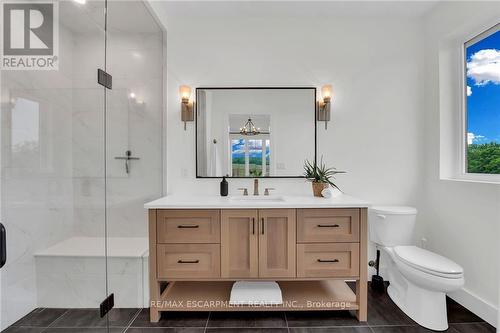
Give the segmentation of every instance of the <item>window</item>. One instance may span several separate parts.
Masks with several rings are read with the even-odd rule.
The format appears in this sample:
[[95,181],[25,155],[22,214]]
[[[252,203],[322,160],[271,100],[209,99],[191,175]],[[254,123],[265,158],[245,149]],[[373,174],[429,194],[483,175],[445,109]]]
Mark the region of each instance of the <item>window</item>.
[[465,77],[464,92],[465,96],[464,121],[465,135],[464,142],[464,170],[466,174],[477,174],[500,175],[500,24],[467,41],[464,46],[465,68]]
[[262,135],[252,136],[251,139],[247,136],[237,135],[232,134],[230,139],[231,147],[231,168],[232,172],[231,176],[236,177],[268,177],[270,174],[270,144],[269,135]]
[[18,168],[36,168],[40,167],[41,160],[40,145],[40,104],[36,101],[20,97],[18,98],[13,98],[13,107],[11,113],[11,149],[12,163]]

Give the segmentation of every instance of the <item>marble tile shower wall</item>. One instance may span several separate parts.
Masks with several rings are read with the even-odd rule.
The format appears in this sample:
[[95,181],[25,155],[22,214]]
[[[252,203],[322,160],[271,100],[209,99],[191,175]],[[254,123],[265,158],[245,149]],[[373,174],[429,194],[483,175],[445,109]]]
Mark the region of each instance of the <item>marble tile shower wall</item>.
[[8,264],[2,268],[1,291],[2,326],[16,319],[36,306],[36,293],[34,253],[66,238],[73,233],[73,192],[71,146],[73,133],[71,125],[73,52],[71,32],[61,26],[60,33],[60,64],[58,71],[3,71],[1,79],[1,113],[2,217],[2,221],[8,231],[7,245],[8,253]]
[[[162,91],[163,87],[162,64],[162,36],[161,32],[144,34],[118,33],[109,32],[108,37],[108,51],[107,56],[108,72],[113,75],[113,89],[107,93],[107,162],[108,236],[113,237],[146,237],[147,233],[145,213],[141,206],[144,202],[162,195],[162,110],[163,106]],[[77,40],[75,47],[75,84],[83,89],[74,89],[73,124],[73,152],[75,223],[76,233],[81,236],[102,237],[104,213],[101,199],[104,193],[102,177],[103,171],[103,118],[102,109],[94,107],[96,99],[99,103],[103,96],[99,91],[88,88],[95,87],[95,65],[100,53],[87,54],[86,50],[97,50],[102,40],[83,36]],[[126,150],[131,150],[133,155],[141,159],[130,163],[130,173],[126,174],[124,161],[115,159],[116,156],[125,156]],[[133,92],[135,98],[130,97]]]
[[[1,108],[2,220],[9,232],[8,242],[9,262],[2,270],[1,289],[1,330],[37,306],[37,283],[34,253],[74,236],[104,237],[104,184],[103,173],[104,91],[96,82],[96,68],[104,66],[104,40],[100,34],[78,33],[60,26],[60,66],[58,71],[1,72]],[[162,195],[162,170],[163,38],[161,33],[131,34],[127,32],[108,34],[108,71],[113,74],[113,90],[108,92],[108,197],[109,237],[146,237],[147,231],[143,203]],[[126,173],[123,161],[115,160],[114,156],[123,156],[128,148],[141,160],[132,162],[130,175]],[[16,106],[20,100],[31,104],[31,111],[26,114],[31,119],[17,119]],[[95,273],[102,277],[102,282],[88,287],[104,296],[104,271]],[[130,99],[130,92],[135,92],[136,99]]]

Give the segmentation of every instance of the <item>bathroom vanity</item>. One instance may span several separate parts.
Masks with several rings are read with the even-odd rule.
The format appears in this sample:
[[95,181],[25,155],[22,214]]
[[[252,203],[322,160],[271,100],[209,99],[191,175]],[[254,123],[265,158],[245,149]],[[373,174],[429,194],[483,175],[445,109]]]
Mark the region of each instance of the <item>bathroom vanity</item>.
[[[152,322],[158,322],[161,311],[267,311],[354,310],[360,322],[367,320],[367,202],[344,195],[332,199],[308,197],[234,197],[202,196],[186,197],[168,196],[144,205],[149,210],[150,286],[150,317]],[[229,297],[233,282],[239,280],[270,280],[277,281],[282,291],[284,304],[280,305],[229,306]],[[356,287],[353,292],[345,280],[355,281]]]

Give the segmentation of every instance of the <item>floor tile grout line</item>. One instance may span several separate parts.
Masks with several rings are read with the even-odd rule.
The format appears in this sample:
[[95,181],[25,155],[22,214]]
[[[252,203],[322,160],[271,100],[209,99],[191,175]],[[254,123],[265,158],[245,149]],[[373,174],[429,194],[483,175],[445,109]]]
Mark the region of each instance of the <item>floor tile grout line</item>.
[[391,327],[395,326],[402,327],[408,327],[421,326],[417,324],[369,324],[365,326],[376,327]]
[[143,310],[144,309],[138,309],[138,310],[128,324],[125,328],[125,331],[124,329],[123,333],[127,332],[127,330],[131,327],[133,323],[137,318]]
[[[152,328],[156,329],[163,328],[203,328],[206,326],[167,326],[136,326],[132,325],[128,328],[134,328],[147,329]],[[111,327],[120,328],[117,326],[109,326]],[[93,328],[91,327],[84,327],[87,328]],[[222,327],[218,327],[216,328],[220,328]]]
[[208,327],[211,314],[211,311],[209,311],[207,318],[206,324],[204,329],[204,333],[206,333]]
[[[281,326],[210,326],[206,328],[209,329],[241,329],[245,328],[258,329],[282,329],[287,327]],[[202,328],[204,327],[194,326],[166,326],[161,328],[177,328],[181,327],[186,328]],[[336,328],[343,327],[347,327],[345,326],[333,326]],[[304,328],[311,328],[309,327],[301,327]],[[312,327],[315,328],[319,328],[317,327]],[[367,326],[363,326],[361,327],[365,327]],[[148,327],[144,327],[142,328],[146,328]]]
[[66,309],[62,314],[55,319],[49,324],[45,327],[43,329],[40,333],[44,332],[60,319],[67,313],[71,310],[70,309]]
[[284,314],[285,322],[287,330],[288,333],[290,333],[290,329],[288,323],[286,311],[284,311],[283,314]]
[[[321,326],[292,326],[288,328],[295,329],[307,329],[311,328],[315,329],[320,328],[354,328],[371,327],[368,325],[325,325]],[[406,327],[408,325],[392,325],[395,326],[404,326]],[[266,328],[280,328],[278,327],[263,327]],[[386,326],[389,327],[391,326]]]
[[452,325],[457,325],[468,324],[485,323],[490,325],[492,325],[485,321],[473,321],[471,322],[450,322],[447,324]]

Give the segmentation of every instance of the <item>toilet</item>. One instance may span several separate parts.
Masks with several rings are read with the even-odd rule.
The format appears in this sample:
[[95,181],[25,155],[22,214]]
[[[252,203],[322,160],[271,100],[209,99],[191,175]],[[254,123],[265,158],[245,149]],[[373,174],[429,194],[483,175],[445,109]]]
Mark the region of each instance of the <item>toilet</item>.
[[374,206],[369,211],[369,230],[370,240],[376,244],[377,248],[386,254],[381,261],[383,266],[387,267],[387,277],[390,283],[387,292],[392,301],[406,314],[420,325],[431,330],[442,331],[448,329],[446,302],[446,293],[460,289],[464,284],[464,275],[463,268],[456,263],[447,258],[416,246],[412,245],[413,234],[416,218],[417,210],[411,207],[393,206]]

